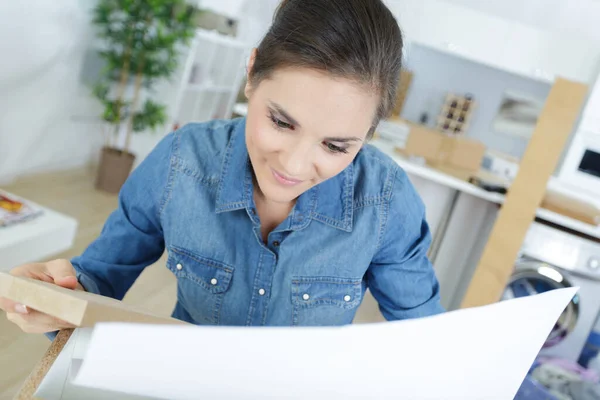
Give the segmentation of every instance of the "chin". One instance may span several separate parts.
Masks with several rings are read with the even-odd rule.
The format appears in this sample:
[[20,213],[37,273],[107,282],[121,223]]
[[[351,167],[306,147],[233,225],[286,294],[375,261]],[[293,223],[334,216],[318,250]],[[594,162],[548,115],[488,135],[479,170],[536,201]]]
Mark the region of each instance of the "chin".
[[280,185],[267,179],[268,180],[259,180],[259,186],[260,190],[264,197],[270,201],[277,203],[289,203],[295,200],[304,192],[308,189],[305,184],[299,184],[298,186],[286,187]]

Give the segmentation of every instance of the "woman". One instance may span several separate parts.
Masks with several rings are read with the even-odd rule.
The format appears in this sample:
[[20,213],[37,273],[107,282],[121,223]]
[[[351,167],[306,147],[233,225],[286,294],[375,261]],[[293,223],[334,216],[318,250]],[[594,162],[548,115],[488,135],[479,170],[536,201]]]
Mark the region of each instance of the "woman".
[[[245,91],[249,101],[248,118],[188,125],[165,137],[129,178],[120,194],[119,208],[109,217],[101,234],[79,258],[19,266],[12,273],[121,299],[142,271],[168,250],[168,267],[178,279],[178,300],[172,316],[197,324],[250,325],[334,325],[351,323],[367,287],[373,294],[388,321],[440,313],[438,282],[426,254],[430,240],[423,205],[403,171],[388,157],[366,145],[380,119],[386,116],[393,105],[401,65],[402,37],[395,19],[380,0],[285,0],[278,9],[271,28],[251,57]],[[69,325],[6,299],[1,303],[11,320],[27,332],[50,332]]]

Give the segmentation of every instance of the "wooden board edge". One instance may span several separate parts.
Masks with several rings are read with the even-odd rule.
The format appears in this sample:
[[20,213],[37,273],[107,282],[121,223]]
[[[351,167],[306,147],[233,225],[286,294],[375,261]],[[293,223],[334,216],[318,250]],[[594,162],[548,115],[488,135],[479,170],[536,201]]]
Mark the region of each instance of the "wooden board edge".
[[52,342],[42,358],[36,365],[24,382],[13,400],[26,400],[37,399],[34,395],[46,375],[71,336],[74,330],[72,329],[66,329],[60,331]]
[[[4,291],[4,297],[16,302],[22,303],[38,311],[48,314],[80,327],[86,309],[87,301],[75,298],[66,293],[62,293],[56,289],[66,291],[71,289],[65,289],[50,283],[21,276],[14,276],[0,271],[0,282],[2,282],[0,294]],[[57,299],[63,304],[58,309],[65,310],[71,310],[70,315],[57,313],[55,309],[48,308],[48,298]],[[35,285],[35,291],[31,290],[31,285]]]

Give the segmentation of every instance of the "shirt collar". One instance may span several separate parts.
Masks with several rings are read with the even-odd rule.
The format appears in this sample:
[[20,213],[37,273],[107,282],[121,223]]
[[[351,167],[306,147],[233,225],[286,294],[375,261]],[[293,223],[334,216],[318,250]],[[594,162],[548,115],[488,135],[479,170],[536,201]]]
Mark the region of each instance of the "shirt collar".
[[[312,219],[341,230],[348,232],[352,231],[354,179],[353,164],[350,164],[346,169],[336,176],[325,181],[305,192],[298,199],[289,219],[289,228],[295,230],[305,228]],[[216,212],[219,213],[247,208],[249,211],[254,209],[253,190],[253,178],[245,138],[246,119],[242,118],[233,122],[236,126],[234,128],[222,161],[220,180],[216,201]]]

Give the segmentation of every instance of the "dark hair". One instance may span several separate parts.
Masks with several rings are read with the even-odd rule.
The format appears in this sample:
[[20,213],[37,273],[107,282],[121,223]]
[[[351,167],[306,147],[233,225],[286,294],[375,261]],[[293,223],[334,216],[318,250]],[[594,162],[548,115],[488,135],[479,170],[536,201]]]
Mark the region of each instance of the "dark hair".
[[369,137],[373,132],[374,128],[381,119],[387,117],[394,105],[401,67],[403,41],[400,29],[393,15],[381,0],[283,0],[275,13],[273,23],[258,47],[255,61],[250,76],[250,84],[256,85],[271,75],[276,69],[286,67],[306,67],[324,71],[336,77],[346,78],[371,87],[381,98]]

